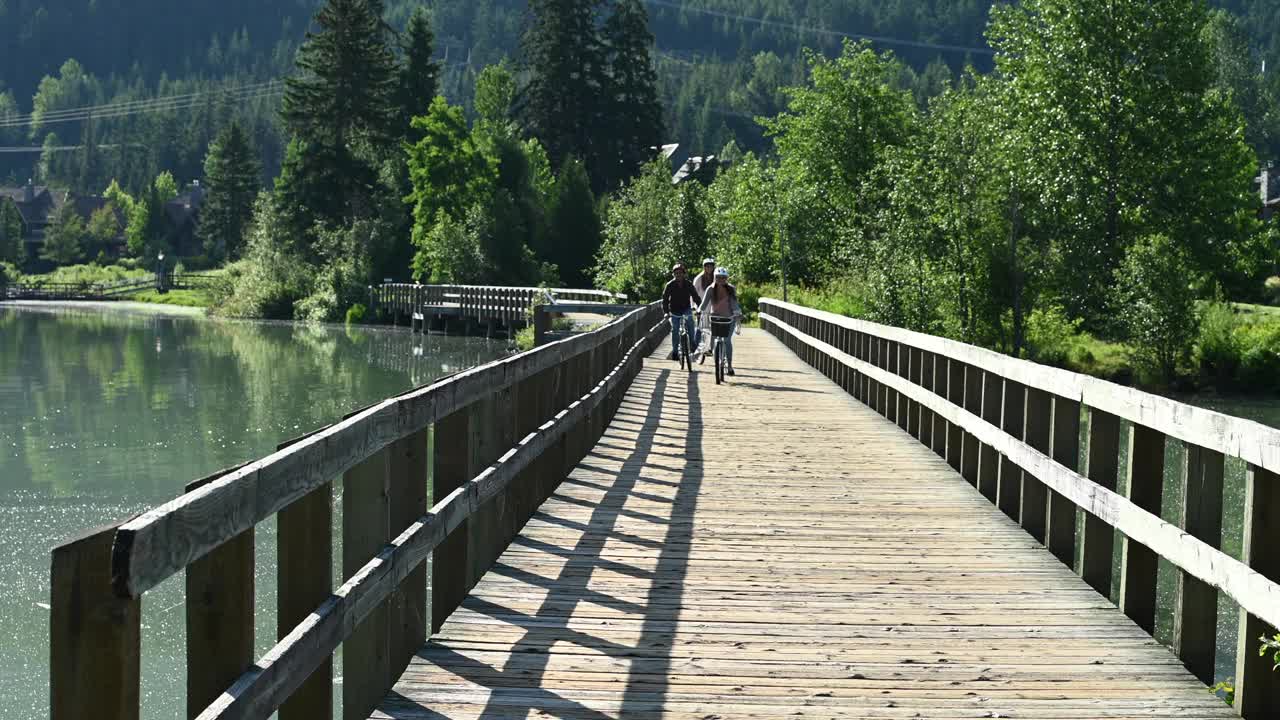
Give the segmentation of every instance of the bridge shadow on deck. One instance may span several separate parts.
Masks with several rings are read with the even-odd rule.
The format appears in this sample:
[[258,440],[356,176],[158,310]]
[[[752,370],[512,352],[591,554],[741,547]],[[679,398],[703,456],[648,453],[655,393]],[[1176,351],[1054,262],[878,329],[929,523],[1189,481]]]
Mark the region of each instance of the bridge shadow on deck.
[[[673,662],[674,626],[679,621],[694,524],[673,521],[676,515],[694,514],[703,480],[701,400],[698,380],[712,381],[710,374],[696,374],[682,396],[667,397],[675,371],[660,363],[638,376],[632,386],[647,396],[647,405],[637,406],[635,394],[628,394],[602,438],[562,484],[604,492],[601,500],[593,504],[558,491],[531,519],[581,534],[571,548],[520,534],[508,549],[565,560],[557,577],[549,578],[516,566],[504,555],[487,573],[546,595],[534,614],[473,594],[460,607],[524,632],[509,648],[505,662],[490,664],[443,644],[429,642],[417,657],[485,690],[489,696],[477,718],[525,717],[527,713],[587,720],[650,716],[668,692],[666,679]],[[542,687],[555,648],[566,653],[566,646],[605,656],[610,661],[630,664],[625,687],[614,691],[620,702],[619,709],[604,713]],[[641,621],[638,643],[621,644],[569,626],[581,604],[593,604]],[[649,583],[647,603],[612,596],[589,587],[597,569]],[[409,720],[450,717],[394,691],[381,704],[379,717]],[[654,570],[639,569],[601,555],[609,540],[658,552]],[[625,532],[617,527],[621,517],[667,527],[661,541]],[[668,516],[639,512],[623,507],[630,497],[666,507]],[[591,509],[587,524],[556,514],[575,506]],[[678,473],[679,482],[646,476],[645,470]],[[666,433],[676,418],[685,420],[683,438]],[[644,491],[646,485],[675,490],[673,498]],[[625,442],[610,442],[618,435],[628,436]],[[621,467],[610,469],[621,457]]]

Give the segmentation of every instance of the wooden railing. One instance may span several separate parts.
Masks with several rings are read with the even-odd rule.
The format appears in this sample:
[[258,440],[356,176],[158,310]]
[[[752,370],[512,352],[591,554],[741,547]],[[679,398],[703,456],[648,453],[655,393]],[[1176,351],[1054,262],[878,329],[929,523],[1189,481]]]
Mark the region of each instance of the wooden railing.
[[463,285],[429,285],[389,283],[369,288],[373,309],[381,308],[395,315],[407,317],[423,313],[425,308],[445,309],[459,316],[478,319],[499,321],[509,326],[518,326],[529,323],[528,312],[533,305],[544,302],[606,303],[625,302],[627,297],[601,290],[555,289],[527,287],[477,286]]
[[[1158,557],[1177,568],[1173,605],[1173,651],[1205,684],[1213,684],[1218,633],[1218,593],[1223,592],[1239,605],[1234,702],[1244,718],[1272,718],[1280,708],[1280,675],[1259,652],[1259,638],[1280,623],[1280,431],[1243,419],[1205,410],[1097,379],[1016,359],[966,344],[765,299],[759,302],[762,326],[855,397],[884,415],[945,459],[984,494],[1104,596],[1112,596],[1114,538],[1121,542],[1118,606],[1148,633],[1155,632]],[[1227,455],[1247,462],[1242,562],[1222,552],[1224,466]],[[1186,459],[1174,487],[1164,488],[1166,440],[1184,443]],[[1177,526],[1161,519],[1163,493],[1175,492],[1183,513]],[[1126,495],[1115,492],[1120,471],[1128,478]],[[1087,418],[1085,448],[1080,447],[1082,409]],[[1077,510],[1084,512],[1083,535],[1077,535]],[[1121,445],[1127,444],[1127,466],[1120,467]],[[1122,419],[1131,427],[1122,435]]]
[[[62,283],[42,281],[0,285],[0,299],[23,300],[101,300],[116,299],[140,291],[154,289],[159,285],[155,273],[143,276],[104,283]],[[205,273],[169,273],[165,279],[165,287],[172,289],[185,289],[205,286],[215,279],[216,275]]]
[[[438,627],[566,474],[592,447],[617,408],[642,359],[666,332],[657,303],[637,310],[592,332],[466,371],[377,404],[307,436],[284,444],[274,454],[190,484],[185,495],[116,526],[101,528],[52,550],[51,694],[53,719],[139,717],[140,601],[145,592],[185,570],[188,717],[265,719],[278,709],[282,720],[332,717],[332,654],[342,645],[344,718],[366,718],[425,641],[429,624]],[[274,515],[278,521],[278,643],[263,657],[254,661],[254,526]],[[341,476],[343,580],[335,592],[332,581],[332,483]],[[431,609],[427,611],[427,555],[433,555]],[[429,473],[435,505],[427,508]],[[434,442],[433,467],[427,461],[430,442]]]

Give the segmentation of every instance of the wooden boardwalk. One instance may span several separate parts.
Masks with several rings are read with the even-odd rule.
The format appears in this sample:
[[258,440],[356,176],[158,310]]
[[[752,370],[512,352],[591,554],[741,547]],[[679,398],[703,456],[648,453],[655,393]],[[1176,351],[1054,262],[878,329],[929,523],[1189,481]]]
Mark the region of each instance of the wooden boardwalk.
[[1236,715],[1189,674],[1178,660],[984,499],[943,461],[897,427],[850,397],[763,331],[747,331],[738,339],[738,377],[717,388],[708,363],[691,378],[658,355],[648,360],[605,435],[415,659],[373,717],[380,718],[863,718],[1230,718]]

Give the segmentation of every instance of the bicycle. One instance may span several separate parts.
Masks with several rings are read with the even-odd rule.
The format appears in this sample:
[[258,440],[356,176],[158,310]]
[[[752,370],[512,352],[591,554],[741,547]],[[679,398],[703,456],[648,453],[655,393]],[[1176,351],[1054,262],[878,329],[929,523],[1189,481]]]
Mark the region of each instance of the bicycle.
[[713,315],[710,319],[710,328],[713,340],[713,352],[715,360],[715,376],[716,384],[723,383],[728,360],[724,345],[725,340],[734,332],[735,318]]
[[682,319],[679,320],[680,336],[680,347],[677,353],[681,369],[685,369],[692,375],[693,367],[692,352],[690,346],[690,338],[688,332],[687,325]]

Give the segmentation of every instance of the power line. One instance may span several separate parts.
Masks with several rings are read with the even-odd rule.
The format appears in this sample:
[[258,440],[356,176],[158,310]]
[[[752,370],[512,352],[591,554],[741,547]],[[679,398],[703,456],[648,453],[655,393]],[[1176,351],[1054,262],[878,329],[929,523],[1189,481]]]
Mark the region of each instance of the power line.
[[145,100],[85,107],[42,115],[8,116],[0,120],[0,128],[15,128],[124,117],[140,114],[188,109],[202,104],[210,99],[222,97],[230,101],[242,103],[262,98],[277,96],[283,92],[283,84],[277,81],[255,85],[180,95],[158,97]]
[[771,20],[704,8],[692,7],[667,0],[643,0],[646,4],[688,12],[743,22],[758,24],[762,26],[832,37],[862,39],[884,44],[942,51],[991,55],[995,54],[993,49],[946,44],[933,43],[859,33],[855,33]]

